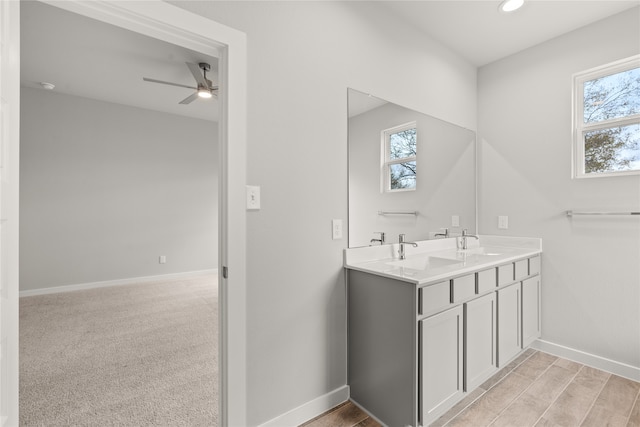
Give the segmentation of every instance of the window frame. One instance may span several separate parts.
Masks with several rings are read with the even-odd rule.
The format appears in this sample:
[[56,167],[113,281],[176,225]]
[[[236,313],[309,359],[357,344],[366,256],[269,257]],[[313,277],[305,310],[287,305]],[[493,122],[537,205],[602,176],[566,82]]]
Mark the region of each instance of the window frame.
[[630,57],[599,66],[573,75],[572,136],[572,178],[578,179],[587,178],[601,178],[606,177],[640,175],[640,169],[620,171],[612,171],[597,173],[585,173],[585,142],[584,137],[585,133],[635,124],[640,124],[640,113],[608,120],[588,124],[584,124],[584,84],[589,81],[637,68],[640,68],[640,55],[635,55]]
[[[417,169],[418,165],[417,160],[417,151],[418,133],[417,122],[415,121],[414,121],[388,128],[381,131],[381,193],[395,193],[412,191],[416,191],[418,183],[417,182]],[[416,129],[416,155],[394,159],[390,159],[390,135],[404,131],[410,129]],[[415,162],[416,166],[416,185],[412,188],[391,189],[390,168],[393,165],[399,164],[409,162]]]

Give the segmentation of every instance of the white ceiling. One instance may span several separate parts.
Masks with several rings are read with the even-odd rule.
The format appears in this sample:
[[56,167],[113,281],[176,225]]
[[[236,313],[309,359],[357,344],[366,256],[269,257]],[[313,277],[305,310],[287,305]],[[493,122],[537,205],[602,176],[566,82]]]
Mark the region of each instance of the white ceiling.
[[[523,8],[511,13],[498,12],[498,7],[502,1],[473,0],[469,1],[456,0],[440,1],[429,0],[427,1],[382,1],[378,3],[390,12],[424,32],[467,59],[470,63],[479,67],[546,41],[581,27],[639,5],[640,0],[605,0],[593,1],[571,0],[567,1],[555,0],[526,0]],[[638,23],[640,26],[640,12],[638,12]]]
[[[54,92],[91,98],[121,104],[208,120],[218,121],[218,101],[214,99],[205,100],[199,99],[187,105],[178,104],[194,92],[189,89],[154,83],[144,82],[143,77],[195,86],[195,80],[184,62],[207,62],[217,71],[217,59],[155,39],[97,21],[35,1],[21,1],[21,84],[26,87],[41,88],[39,82],[49,82],[55,85]],[[217,72],[206,74],[216,84]]]
[[[106,24],[34,1],[21,1],[21,77],[23,86],[40,88],[39,82],[49,82],[56,85],[55,92],[69,94],[208,120],[218,120],[218,104],[216,100],[197,100],[188,105],[178,105],[180,101],[192,93],[189,89],[144,82],[143,77],[191,85],[195,82],[184,62],[209,62],[213,69],[217,69],[217,60],[193,51]],[[399,17],[439,41],[477,66],[484,65],[583,26],[640,4],[640,0],[604,0],[592,1],[528,0],[522,9],[512,14],[498,13],[499,0],[445,1],[426,0],[422,1],[376,1],[372,3]],[[217,72],[207,76],[216,83]]]

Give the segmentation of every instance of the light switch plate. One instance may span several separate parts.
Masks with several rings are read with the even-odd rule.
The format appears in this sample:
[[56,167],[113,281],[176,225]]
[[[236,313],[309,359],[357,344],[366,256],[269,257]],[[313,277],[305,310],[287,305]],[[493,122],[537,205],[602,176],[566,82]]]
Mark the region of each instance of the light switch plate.
[[498,229],[508,229],[508,216],[498,216]]
[[451,218],[451,226],[454,227],[459,227],[460,225],[459,219],[459,215],[453,215]]
[[246,185],[246,196],[247,200],[246,205],[247,210],[259,210],[261,202],[260,197],[260,186],[252,186]]

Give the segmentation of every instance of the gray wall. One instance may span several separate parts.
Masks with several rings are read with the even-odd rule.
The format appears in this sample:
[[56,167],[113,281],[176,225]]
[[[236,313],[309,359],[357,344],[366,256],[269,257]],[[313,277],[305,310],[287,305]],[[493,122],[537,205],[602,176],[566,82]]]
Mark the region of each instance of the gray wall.
[[[565,217],[564,210],[637,210],[640,206],[640,176],[634,176],[571,180],[571,96],[572,74],[640,53],[639,9],[635,8],[481,68],[478,77],[478,113],[481,173],[479,191],[480,233],[537,236],[543,238],[542,339],[557,344],[640,368],[640,220],[632,217]],[[497,215],[509,215],[509,230],[497,230]]]
[[342,250],[347,244],[347,229],[342,240],[331,240],[331,219],[347,217],[347,87],[353,88],[410,108],[474,129],[476,109],[476,69],[439,44],[384,13],[372,2],[180,2],[176,5],[247,33],[248,49],[248,100],[247,155],[248,183],[261,186],[262,210],[247,212],[247,362],[248,420],[250,425],[259,424],[322,396],[346,384],[346,322],[345,291],[342,267]]
[[[20,281],[20,291],[75,284],[212,269],[217,268],[218,160],[216,123],[22,87],[21,95]],[[158,261],[159,255],[167,255],[167,263],[162,265]]]

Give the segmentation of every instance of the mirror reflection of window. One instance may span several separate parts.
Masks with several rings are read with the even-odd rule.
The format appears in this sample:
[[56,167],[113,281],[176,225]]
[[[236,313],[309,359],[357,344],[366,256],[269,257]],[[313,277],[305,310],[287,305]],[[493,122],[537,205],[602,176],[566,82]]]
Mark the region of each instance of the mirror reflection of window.
[[[476,234],[476,139],[475,132],[431,116],[350,88],[347,94],[348,130],[348,247],[368,246],[377,235],[373,232],[386,232],[388,242],[397,242],[398,234],[404,234],[414,242],[433,238],[444,229],[448,228],[451,236],[458,235],[466,228],[471,234]],[[379,212],[418,214],[402,214],[380,215]],[[389,134],[390,145],[386,141],[385,130]]]
[[382,132],[384,151],[383,166],[382,170],[383,178],[384,191],[399,191],[416,190],[417,176],[416,172],[417,164],[417,130],[416,123],[414,122],[387,129]]

